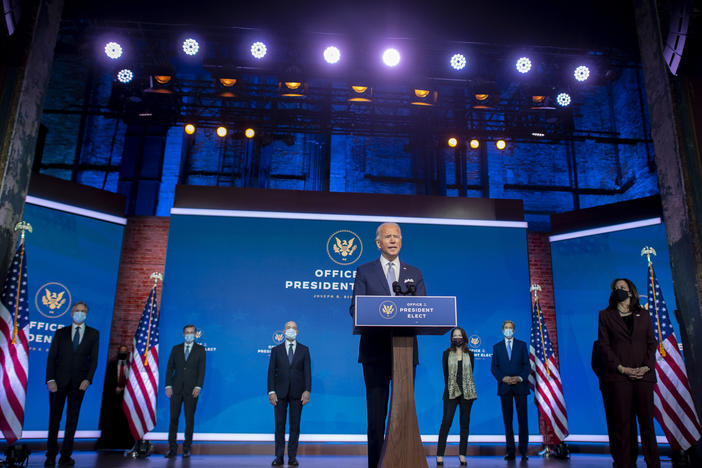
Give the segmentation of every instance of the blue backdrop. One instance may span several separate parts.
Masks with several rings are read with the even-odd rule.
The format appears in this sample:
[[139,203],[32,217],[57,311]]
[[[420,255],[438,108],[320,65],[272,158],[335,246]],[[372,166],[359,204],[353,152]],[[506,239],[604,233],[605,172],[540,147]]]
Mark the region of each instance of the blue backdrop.
[[29,378],[24,431],[48,431],[48,391],[45,383],[46,361],[54,331],[71,323],[70,306],[77,301],[85,301],[90,309],[86,323],[100,332],[100,351],[97,370],[92,384],[85,394],[78,425],[78,431],[97,431],[113,307],[124,226],[39,206],[26,204],[23,219],[32,225],[33,233],[27,235],[26,246],[30,312],[30,331]]
[[[598,312],[607,307],[611,281],[615,278],[628,278],[636,284],[642,306],[647,303],[647,260],[639,255],[644,246],[653,246],[658,254],[652,260],[669,311],[675,311],[675,300],[664,224],[650,226],[560,241],[551,243],[561,376],[566,400],[571,434],[606,435],[606,426],[598,380],[591,368],[592,343],[597,339]],[[680,337],[677,321],[673,318],[676,335]],[[657,426],[657,434],[664,434]]]
[[[198,341],[208,347],[206,379],[197,410],[195,431],[201,433],[272,434],[273,412],[267,397],[266,377],[270,349],[282,340],[281,331],[286,320],[295,320],[300,328],[299,341],[310,347],[312,366],[312,395],[302,417],[302,434],[366,434],[365,390],[361,365],[357,363],[359,337],[353,335],[349,309],[355,267],[380,256],[374,241],[377,222],[347,222],[343,221],[173,215],[171,219],[162,305],[160,366],[164,370],[172,346],[182,341],[182,327],[188,322],[198,326]],[[402,260],[422,269],[429,295],[457,295],[459,324],[473,337],[476,354],[475,375],[478,397],[471,417],[471,434],[504,434],[495,381],[489,370],[492,345],[501,339],[501,323],[508,317],[516,322],[518,338],[528,340],[530,313],[529,279],[525,228],[403,224]],[[441,420],[443,381],[440,359],[449,342],[449,336],[419,337],[420,364],[416,376],[416,400],[420,430],[424,434],[437,434]],[[168,399],[159,391],[157,432],[168,431]],[[530,403],[530,432],[538,434],[535,407]],[[161,372],[161,390],[165,381]]]

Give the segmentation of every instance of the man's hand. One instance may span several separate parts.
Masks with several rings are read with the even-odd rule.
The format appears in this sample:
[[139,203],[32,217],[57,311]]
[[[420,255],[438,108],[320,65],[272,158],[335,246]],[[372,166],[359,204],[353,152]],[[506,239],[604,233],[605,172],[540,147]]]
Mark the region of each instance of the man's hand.
[[192,392],[192,396],[195,398],[198,398],[199,395],[201,390],[199,387],[195,387]]
[[168,387],[165,389],[165,393],[168,398],[171,398],[173,393],[172,388]]
[[638,374],[636,369],[629,367],[624,366],[619,364],[618,368],[619,372],[627,377],[631,379],[635,379],[636,380],[642,378]]
[[79,390],[84,391],[86,391],[90,384],[90,382],[86,379],[81,382],[79,386]]
[[57,385],[55,381],[51,381],[47,383],[47,385],[49,392],[53,393],[57,391]]
[[276,406],[278,401],[276,393],[274,392],[275,393],[271,393],[267,396],[269,396],[269,402],[274,406]]
[[303,406],[309,402],[310,400],[310,392],[306,391],[305,390],[302,394],[302,399],[301,397],[302,404]]
[[115,390],[116,394],[121,394],[125,388],[117,386]]
[[506,377],[503,377],[502,381],[507,384],[511,385],[512,383],[512,377],[508,376],[504,376]]

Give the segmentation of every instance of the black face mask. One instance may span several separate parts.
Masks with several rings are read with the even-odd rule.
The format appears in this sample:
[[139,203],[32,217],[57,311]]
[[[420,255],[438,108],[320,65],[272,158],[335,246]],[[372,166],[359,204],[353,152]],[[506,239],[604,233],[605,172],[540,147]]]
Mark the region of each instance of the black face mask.
[[614,293],[614,297],[617,302],[622,302],[626,301],[629,297],[629,292],[625,290],[621,289],[615,289]]
[[120,353],[122,352],[118,353],[118,360],[126,360],[128,356],[128,353]]
[[453,338],[452,341],[452,345],[458,347],[460,347],[464,345],[464,343],[465,343],[463,338]]

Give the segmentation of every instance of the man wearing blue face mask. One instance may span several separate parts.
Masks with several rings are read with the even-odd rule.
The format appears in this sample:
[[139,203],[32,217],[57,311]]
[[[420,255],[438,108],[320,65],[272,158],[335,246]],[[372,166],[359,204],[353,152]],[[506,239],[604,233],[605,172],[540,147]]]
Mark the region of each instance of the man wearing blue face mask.
[[88,311],[88,305],[82,301],[74,304],[71,310],[72,324],[57,330],[53,336],[47,360],[46,381],[49,392],[50,406],[49,426],[45,466],[54,466],[59,452],[58,433],[64,406],[67,405],[65,432],[59,462],[59,466],[72,466],[76,463],[71,457],[80,409],[85,392],[91,383],[97,366],[99,343],[99,331],[85,325]]
[[169,458],[175,457],[177,453],[177,431],[181,407],[184,407],[185,419],[185,440],[183,444],[183,458],[189,458],[194,429],[194,415],[201,390],[204,382],[206,353],[205,347],[195,342],[196,326],[188,324],[183,329],[184,342],[173,347],[169,357],[166,373],[166,383],[165,392],[170,401],[169,449],[165,456]]
[[285,324],[285,341],[271,350],[268,372],[268,392],[269,402],[274,406],[275,424],[275,458],[272,463],[273,467],[282,465],[285,448],[285,427],[288,408],[290,417],[289,430],[290,435],[288,445],[288,464],[294,466],[299,465],[296,458],[300,428],[301,407],[310,401],[311,382],[311,369],[309,348],[297,341],[298,328],[295,322],[290,321]]
[[517,412],[519,431],[519,450],[523,460],[527,460],[528,436],[527,403],[527,396],[530,392],[528,384],[528,379],[531,369],[527,347],[525,342],[514,338],[515,325],[511,320],[505,320],[502,328],[504,339],[494,345],[491,366],[491,370],[498,383],[498,394],[501,399],[501,405],[505,429],[507,455],[506,453],[505,460],[515,460],[515,446],[513,424],[513,399]]

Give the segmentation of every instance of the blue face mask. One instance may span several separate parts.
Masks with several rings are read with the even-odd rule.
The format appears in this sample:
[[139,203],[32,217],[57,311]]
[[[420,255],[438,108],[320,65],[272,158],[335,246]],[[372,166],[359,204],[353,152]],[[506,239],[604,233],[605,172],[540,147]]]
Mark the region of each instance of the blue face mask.
[[514,333],[513,329],[509,328],[511,329],[505,329],[504,328],[503,333],[506,338],[512,338]]
[[184,337],[185,343],[189,343],[187,344],[193,343],[195,339],[195,335],[191,333],[187,333],[189,334],[185,334]]
[[79,311],[75,311],[77,312],[73,312],[72,316],[73,322],[77,324],[82,324],[86,319],[87,315],[85,312]]

